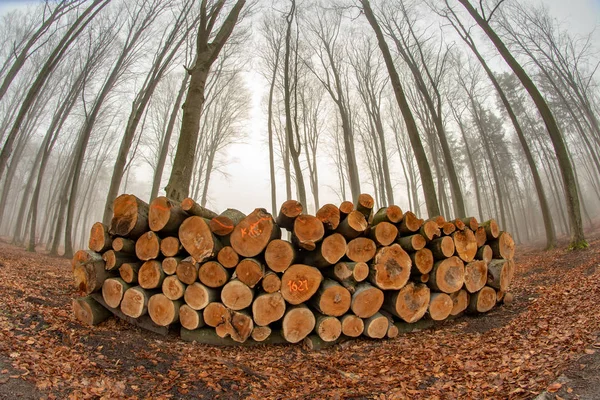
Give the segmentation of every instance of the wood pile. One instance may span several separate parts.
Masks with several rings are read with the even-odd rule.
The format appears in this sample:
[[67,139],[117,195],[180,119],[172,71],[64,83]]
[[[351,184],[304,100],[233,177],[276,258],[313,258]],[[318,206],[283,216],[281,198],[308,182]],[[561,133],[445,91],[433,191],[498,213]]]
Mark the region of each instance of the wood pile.
[[514,270],[514,241],[509,233],[501,231],[494,219],[479,224],[475,217],[446,221],[441,215],[425,221],[409,211],[405,213],[396,205],[373,211],[374,201],[369,194],[361,194],[357,203],[326,204],[313,215],[305,214],[303,205],[293,199],[284,202],[276,219],[263,208],[246,215],[232,208],[218,214],[204,208],[188,197],[181,204],[160,196],[148,204],[132,195],[121,195],[114,202],[114,214],[110,227],[96,222],[91,229],[89,249],[77,252],[72,261],[75,286],[88,296],[73,301],[74,315],[84,323],[94,325],[114,314],[137,326],[163,334],[179,327],[182,339],[214,344],[299,342],[305,340],[311,347],[349,337],[365,336],[377,339],[396,336],[418,321],[441,321],[463,313],[483,313],[513,298],[508,291]]

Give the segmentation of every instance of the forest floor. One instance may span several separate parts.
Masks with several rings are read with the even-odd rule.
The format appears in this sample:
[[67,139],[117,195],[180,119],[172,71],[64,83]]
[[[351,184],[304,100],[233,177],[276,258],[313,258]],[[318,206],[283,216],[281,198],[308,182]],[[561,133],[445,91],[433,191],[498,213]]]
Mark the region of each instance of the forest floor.
[[163,337],[135,328],[113,317],[96,327],[84,327],[72,316],[71,301],[77,294],[72,287],[69,260],[31,253],[0,242],[0,399],[67,398],[275,398],[482,399],[530,399],[545,391],[540,398],[555,399],[600,399],[600,232],[589,234],[590,249],[567,253],[565,242],[561,248],[548,252],[522,247],[517,250],[517,271],[511,290],[515,296],[514,302],[477,317],[465,316],[426,330],[403,335],[391,340],[377,341],[360,338],[324,350],[311,352],[298,345],[283,345],[221,348],[183,342],[175,335]]

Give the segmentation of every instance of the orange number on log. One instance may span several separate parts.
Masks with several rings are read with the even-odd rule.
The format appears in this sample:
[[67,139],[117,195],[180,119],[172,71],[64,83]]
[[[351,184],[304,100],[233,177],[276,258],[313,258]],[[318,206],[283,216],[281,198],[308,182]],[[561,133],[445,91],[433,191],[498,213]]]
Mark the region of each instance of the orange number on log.
[[287,284],[291,292],[299,291],[300,292],[307,290],[308,290],[308,281],[306,280],[302,280],[297,282],[295,281],[288,281]]

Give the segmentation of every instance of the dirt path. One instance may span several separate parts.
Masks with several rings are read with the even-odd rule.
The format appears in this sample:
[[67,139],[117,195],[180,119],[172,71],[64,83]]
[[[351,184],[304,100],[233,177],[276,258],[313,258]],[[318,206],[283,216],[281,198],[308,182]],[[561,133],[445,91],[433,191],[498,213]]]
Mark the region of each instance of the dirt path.
[[[530,399],[550,388],[549,398],[600,398],[598,379],[600,349],[594,349],[600,329],[600,240],[594,238],[588,251],[573,253],[557,250],[547,253],[524,249],[518,251],[518,268],[513,288],[515,302],[483,316],[459,318],[436,328],[404,335],[389,341],[354,340],[321,352],[310,352],[297,345],[260,346],[253,348],[219,348],[181,342],[175,334],[166,338],[140,331],[119,320],[111,319],[95,328],[82,327],[71,315],[71,300],[77,295],[71,286],[70,266],[67,260],[29,253],[5,244],[0,245],[0,398],[68,398],[130,398],[141,397],[164,398],[392,398],[455,399],[459,398]],[[569,380],[558,387],[555,382],[563,373]]]

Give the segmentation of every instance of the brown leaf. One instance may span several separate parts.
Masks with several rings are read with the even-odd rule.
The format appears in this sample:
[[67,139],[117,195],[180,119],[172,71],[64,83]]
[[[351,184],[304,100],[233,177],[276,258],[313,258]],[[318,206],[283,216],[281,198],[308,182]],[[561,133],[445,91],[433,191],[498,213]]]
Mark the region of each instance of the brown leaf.
[[547,387],[547,390],[548,392],[553,393],[557,392],[562,386],[562,384],[557,382],[554,383]]

